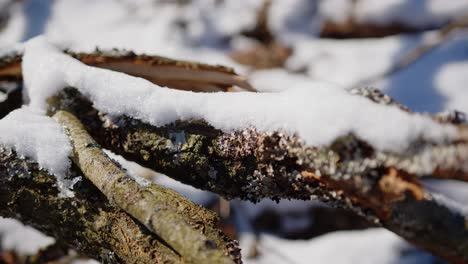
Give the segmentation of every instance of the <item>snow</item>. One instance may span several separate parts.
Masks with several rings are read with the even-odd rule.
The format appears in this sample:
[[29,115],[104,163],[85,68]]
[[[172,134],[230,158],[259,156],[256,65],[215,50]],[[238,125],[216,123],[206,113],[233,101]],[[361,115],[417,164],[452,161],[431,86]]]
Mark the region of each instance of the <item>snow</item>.
[[[3,29],[0,29],[0,47],[3,47],[13,45],[18,42],[23,40],[23,36],[26,25],[26,19],[22,11],[22,8],[19,2],[9,7],[10,11],[10,16],[8,21]],[[0,6],[0,10],[5,7]]]
[[[177,120],[201,119],[226,132],[250,127],[254,127],[262,131],[284,131],[291,134],[297,133],[308,145],[317,146],[329,144],[338,137],[351,132],[364,139],[378,149],[397,152],[404,151],[408,144],[419,137],[428,140],[438,142],[449,140],[456,133],[455,128],[438,124],[427,117],[408,114],[395,107],[389,107],[375,104],[364,98],[352,95],[341,89],[324,83],[317,84],[302,77],[289,77],[291,89],[278,93],[196,93],[160,87],[143,79],[129,76],[125,74],[88,66],[62,53],[43,38],[39,37],[27,43],[23,60],[23,76],[26,89],[26,98],[30,98],[30,106],[45,109],[46,99],[65,87],[70,86],[77,88],[92,100],[96,108],[112,115],[127,115],[156,126],[163,126]],[[390,134],[386,133],[398,126],[398,130]],[[136,100],[128,100],[129,96]],[[277,85],[273,80],[271,85]]]
[[153,177],[153,181],[158,184],[175,191],[194,202],[198,204],[207,206],[211,204],[216,199],[218,199],[218,196],[210,192],[197,189],[189,185],[183,184],[165,175],[160,173],[156,173]]
[[353,3],[349,0],[329,0],[325,1],[322,1],[320,5],[319,6],[319,12],[322,17],[326,20],[330,20],[339,23],[345,23],[349,19],[352,8]]
[[14,149],[18,154],[32,159],[38,162],[41,167],[57,177],[57,186],[64,196],[70,196],[74,194],[68,189],[73,187],[73,181],[64,180],[70,166],[69,156],[70,156],[72,149],[68,138],[65,134],[62,127],[50,117],[45,116],[42,111],[29,107],[23,107],[10,113],[0,121],[0,146],[10,149]]
[[452,210],[466,216],[468,215],[468,183],[455,180],[426,179],[422,182],[424,187],[428,190],[436,201],[446,206]]
[[133,162],[127,160],[121,156],[114,153],[108,150],[103,151],[111,158],[118,162],[126,171],[128,175],[132,178],[139,184],[144,187],[148,186],[153,182],[173,190],[186,197],[192,201],[201,205],[209,205],[218,196],[210,192],[200,190],[172,179],[165,175],[151,170],[143,167],[137,163]]
[[33,228],[25,225],[18,221],[13,219],[5,218],[0,217],[0,244],[2,249],[9,250],[15,250],[17,253],[29,255],[36,254],[40,249],[45,247],[54,243],[54,239],[45,235]]
[[203,205],[209,205],[218,196],[210,192],[203,191],[177,181],[163,174],[155,172],[149,169],[145,168],[138,164],[127,160],[121,156],[114,153],[108,150],[103,151],[112,159],[118,162],[126,171],[129,176],[133,179],[140,185],[144,187],[148,187],[152,183],[156,183],[165,187],[173,190],[186,197],[192,201],[198,204]]
[[266,210],[272,210],[279,214],[285,214],[291,213],[305,211],[309,209],[313,206],[324,206],[320,202],[314,201],[291,200],[287,200],[283,199],[278,202],[267,199],[263,199],[258,203],[254,204],[250,202],[240,201],[233,201],[233,203],[236,203],[236,206],[240,207],[246,218],[254,219],[264,212]]
[[319,7],[319,13],[324,19],[339,23],[344,23],[352,17],[359,23],[382,25],[387,26],[395,24],[409,26],[415,28],[423,28],[437,26],[463,15],[468,11],[468,2],[465,0],[451,0],[449,5],[446,0],[415,0],[411,1],[403,0],[358,0],[353,8],[352,0],[328,0],[322,1]]
[[286,67],[291,71],[297,71],[304,70],[307,76],[315,80],[329,81],[350,88],[370,85],[379,89],[415,111],[434,113],[452,110],[468,111],[468,107],[466,103],[468,96],[468,90],[463,88],[461,84],[466,83],[466,77],[468,54],[465,49],[468,41],[468,31],[462,31],[447,40],[439,47],[431,51],[414,63],[395,73],[388,76],[383,75],[389,70],[412,50],[431,41],[437,36],[432,32],[421,34],[385,37],[376,39],[339,40],[304,38],[297,37],[292,41],[295,52],[286,63]]
[[[257,246],[260,253],[260,257],[253,259],[244,259],[245,264],[267,264],[286,263],[305,264],[314,261],[322,263],[345,264],[353,263],[366,264],[372,264],[376,263],[385,264],[408,264],[431,263],[436,260],[431,255],[413,248],[396,235],[387,230],[374,228],[361,231],[343,231],[330,233],[314,239],[303,241],[299,240],[293,241],[283,239],[268,235],[261,236]],[[248,235],[245,239],[251,239]],[[244,247],[245,252],[249,249]],[[243,244],[242,238],[240,243]]]
[[341,85],[352,88],[360,82],[374,76],[382,74],[386,71],[400,58],[404,55],[403,50],[407,50],[416,46],[421,41],[419,36],[393,36],[389,37],[374,39],[353,39],[340,41],[325,39],[299,39],[294,42],[293,47],[295,51],[293,55],[286,63],[287,68],[292,70],[305,69],[308,76],[314,79],[332,81]]
[[141,176],[139,172],[141,167],[141,166],[134,162],[131,162],[126,160],[121,156],[114,153],[109,150],[103,150],[106,155],[120,165],[126,170],[127,175],[131,178],[138,184],[143,187],[148,187],[151,183],[151,181]]
[[426,111],[432,113],[440,112],[450,110],[455,110],[468,111],[468,105],[464,99],[468,97],[468,90],[463,88],[464,80],[466,80],[466,74],[468,55],[466,47],[468,42],[468,31],[463,31],[450,38],[441,45],[411,65],[392,75],[378,81],[373,85],[381,89],[401,103],[408,106],[415,111]]
[[465,14],[468,10],[468,2],[465,0],[451,0],[449,5],[446,0],[419,0],[415,1],[397,0],[387,0],[383,1],[379,0],[362,0],[357,2],[355,15],[358,21],[362,23],[372,23],[385,25],[389,25],[395,23],[406,25],[417,28],[421,28],[429,26],[437,26],[447,22],[451,19]]
[[436,74],[434,84],[437,88],[437,91],[447,100],[442,104],[442,109],[456,109],[468,113],[468,92],[465,85],[468,83],[468,75],[466,74],[468,71],[468,61],[467,60],[463,61],[455,61],[444,65],[440,67]]
[[272,2],[269,12],[269,17],[274,19],[268,19],[268,25],[273,33],[283,41],[287,41],[287,35],[305,34],[310,35],[317,35],[320,29],[320,22],[316,15],[318,7],[319,1],[301,0],[289,0],[287,1],[277,0]]
[[[286,63],[286,69],[253,71],[248,75],[254,87],[267,94],[270,103],[252,98],[241,104],[246,95],[235,95],[236,99],[226,104],[222,96],[198,96],[192,101],[190,93],[171,93],[169,102],[164,99],[168,95],[163,88],[148,85],[154,92],[143,93],[142,98],[150,94],[154,103],[162,102],[169,115],[165,122],[181,117],[188,118],[189,107],[196,107],[198,114],[215,119],[219,109],[230,109],[229,120],[237,120],[233,125],[248,125],[257,118],[252,112],[265,106],[274,108],[280,95],[284,95],[284,101],[301,99],[285,112],[286,102],[279,104],[279,109],[263,116],[262,128],[294,128],[289,131],[296,131],[304,120],[286,120],[287,115],[301,113],[301,118],[308,120],[323,103],[323,97],[309,98],[322,92],[331,97],[336,104],[319,111],[325,113],[337,105],[350,105],[345,95],[336,88],[330,88],[331,93],[325,92],[325,87],[341,86],[349,88],[359,85],[371,84],[389,94],[415,111],[432,113],[454,109],[468,111],[468,89],[464,89],[468,71],[467,34],[462,32],[402,71],[371,83],[364,83],[368,78],[380,75],[411,50],[430,38],[432,33],[426,34],[396,35],[384,38],[352,40],[317,39],[321,21],[325,19],[345,23],[352,11],[358,22],[383,25],[400,24],[416,27],[429,27],[442,23],[467,11],[468,2],[464,0],[417,0],[413,1],[395,0],[359,0],[353,12],[350,8],[350,0],[311,1],[307,0],[273,0],[268,23],[278,38],[295,50]],[[252,27],[255,14],[262,1],[213,0],[169,1],[140,0],[100,1],[78,0],[57,1],[29,0],[12,4],[9,23],[0,32],[0,54],[23,49],[19,42],[43,33],[52,43],[78,51],[93,51],[97,46],[101,49],[124,48],[132,51],[231,66],[241,73],[248,73],[248,68],[233,62],[226,54],[237,45],[240,50],[252,41],[240,36],[241,32]],[[334,263],[428,263],[429,257],[420,253],[400,256],[402,241],[390,233],[382,230],[335,233],[306,241],[291,241],[269,236],[262,236],[260,260],[245,259],[247,263],[286,263],[292,259],[297,263],[321,262]],[[467,203],[466,190],[460,182],[437,181],[428,184],[426,179],[424,185],[438,201],[455,210],[465,209]],[[137,175],[145,174],[157,182],[175,190],[201,204],[209,204],[217,196],[177,182],[163,175],[150,174],[141,168],[127,168]],[[273,210],[287,216],[289,212],[306,210],[311,203],[282,201],[278,204],[271,201],[263,201],[257,205],[242,202],[240,207],[246,219],[254,218],[265,210]],[[386,131],[376,130],[372,133],[392,136],[398,142],[407,142],[403,135],[418,135],[418,129],[430,131],[433,125],[410,128],[396,122]],[[322,116],[325,126],[338,133],[348,126],[349,116],[358,117],[356,126],[362,127],[360,109],[350,108],[357,111],[348,114],[338,113],[343,120],[326,115]],[[249,247],[246,237],[253,239],[255,230],[250,227],[241,232],[241,243],[245,257]],[[36,239],[28,233],[16,232],[16,245],[26,245]],[[304,220],[287,218],[281,218],[285,227],[305,224]],[[143,82],[126,77],[119,77],[133,89]],[[367,109],[364,115],[370,121],[378,115]],[[0,222],[0,230],[17,230],[10,226]],[[37,103],[50,94],[38,94],[34,96]],[[112,82],[113,76],[106,80],[99,78],[95,82]],[[51,64],[44,63],[43,73],[55,69],[47,69]],[[123,101],[124,95],[116,92],[116,98]],[[190,99],[190,106],[178,108]],[[146,116],[130,107],[129,111]],[[229,130],[220,120],[219,127]],[[56,84],[57,80],[50,78],[50,84]],[[147,102],[146,111],[153,110]],[[396,131],[395,127],[402,127],[404,131]],[[315,91],[303,92],[306,87]],[[274,117],[275,123],[266,123]],[[212,100],[221,102],[213,106]],[[289,73],[291,70],[304,76]],[[107,106],[104,99],[102,107]],[[0,0],[0,6],[6,1]]]

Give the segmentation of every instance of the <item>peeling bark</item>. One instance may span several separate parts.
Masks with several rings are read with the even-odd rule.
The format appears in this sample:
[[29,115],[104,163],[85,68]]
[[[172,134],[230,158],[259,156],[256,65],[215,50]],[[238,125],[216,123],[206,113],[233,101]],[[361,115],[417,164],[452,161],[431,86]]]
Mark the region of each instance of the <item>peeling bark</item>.
[[384,226],[417,245],[456,263],[468,262],[468,233],[465,216],[438,203],[419,183],[420,176],[447,177],[467,180],[468,170],[467,166],[468,152],[466,125],[458,125],[460,136],[456,141],[439,144],[420,140],[409,145],[405,154],[388,153],[377,151],[363,140],[351,135],[338,138],[328,147],[317,148],[305,146],[296,136],[282,133],[266,133],[252,129],[246,129],[232,133],[224,133],[201,121],[178,122],[162,127],[154,127],[124,116],[111,117],[92,108],[92,104],[75,90],[68,88],[49,102],[54,106],[51,110],[63,109],[73,112],[84,124],[96,140],[106,148],[142,165],[166,174],[184,183],[220,194],[227,198],[239,198],[256,201],[262,198],[319,199],[351,209]]
[[[13,152],[5,150],[0,150],[0,216],[15,218],[57,239],[84,255],[97,259],[105,263],[183,263],[182,258],[170,248],[160,241],[158,237],[147,231],[145,227],[137,222],[120,209],[110,204],[104,196],[85,178],[74,185],[75,197],[59,198],[59,192],[55,186],[56,181],[54,176],[39,168],[38,164],[27,159],[20,158]],[[76,176],[81,174],[77,168],[73,168],[72,174]]]

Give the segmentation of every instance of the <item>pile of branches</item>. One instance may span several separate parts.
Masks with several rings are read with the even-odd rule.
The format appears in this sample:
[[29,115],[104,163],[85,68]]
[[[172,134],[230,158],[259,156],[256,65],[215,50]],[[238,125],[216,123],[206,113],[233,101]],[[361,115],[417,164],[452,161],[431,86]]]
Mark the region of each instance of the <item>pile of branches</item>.
[[[350,210],[394,232],[412,243],[454,263],[468,263],[468,216],[439,202],[420,182],[425,178],[468,180],[468,127],[459,114],[432,116],[437,123],[455,125],[459,134],[453,142],[437,144],[420,139],[410,143],[405,154],[396,154],[378,150],[364,140],[351,134],[338,138],[327,147],[312,147],[304,144],[300,138],[280,131],[267,133],[251,127],[229,133],[216,129],[203,120],[178,121],[162,127],[156,127],[128,116],[111,116],[94,108],[92,102],[73,87],[66,87],[50,99],[48,114],[64,126],[73,147],[71,175],[84,175],[84,179],[76,184],[74,197],[63,198],[55,186],[55,178],[31,159],[19,157],[14,151],[0,150],[0,215],[18,219],[57,239],[61,243],[85,255],[110,263],[241,263],[239,245],[217,229],[218,218],[214,213],[187,200],[175,192],[155,184],[141,185],[102,151],[107,149],[141,165],[198,188],[211,191],[228,199],[239,198],[256,202],[263,198],[278,199],[318,199],[332,205]],[[199,92],[229,92],[236,86],[255,92],[246,80],[228,68],[123,52],[100,52],[85,54],[66,51],[72,56],[89,65],[123,72],[145,78],[159,85]],[[10,111],[21,106],[22,73],[21,68],[22,54],[15,53],[0,59],[0,92],[3,86],[6,98],[0,105],[0,115],[4,116]],[[410,114],[415,114],[389,97],[374,89],[353,89],[353,93],[363,96],[378,104],[399,107]],[[183,135],[183,141],[176,135]],[[428,160],[432,166],[426,167]]]

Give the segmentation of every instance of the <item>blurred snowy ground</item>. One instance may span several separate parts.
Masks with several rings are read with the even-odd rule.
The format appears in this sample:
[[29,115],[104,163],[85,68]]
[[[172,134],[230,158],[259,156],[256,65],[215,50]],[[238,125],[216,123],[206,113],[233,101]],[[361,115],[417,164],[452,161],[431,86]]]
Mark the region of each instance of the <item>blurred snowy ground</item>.
[[[18,1],[0,0],[0,52],[7,50],[32,37],[42,34],[57,44],[79,51],[119,48],[144,53],[232,66],[240,73],[250,76],[252,83],[261,85],[263,90],[268,90],[268,82],[282,82],[287,90],[288,82],[286,72],[293,72],[318,80],[335,83],[346,88],[362,85],[371,85],[384,91],[415,111],[433,113],[457,109],[468,113],[468,30],[463,28],[453,31],[436,47],[411,64],[393,72],[392,68],[406,58],[415,50],[440,39],[440,29],[452,20],[468,15],[468,1],[464,0],[321,0],[273,0],[267,14],[269,29],[276,42],[291,49],[291,54],[282,61],[282,67],[261,70],[236,62],[230,54],[251,50],[263,43],[248,34],[257,24],[257,15],[265,2],[258,0],[181,0],[177,1],[151,0],[30,0]],[[160,175],[155,176],[148,172],[141,172],[162,184],[172,188],[199,203],[224,213],[233,226],[242,245],[245,263],[441,263],[428,253],[415,249],[388,231],[381,229],[368,229],[364,231],[340,231],[312,238],[320,233],[313,226],[319,226],[317,208],[324,207],[315,202],[282,201],[278,204],[271,201],[263,201],[256,205],[234,200],[229,206],[215,195],[186,186]],[[52,241],[13,220],[0,219],[1,246],[5,249],[15,249],[22,254],[31,254]],[[432,182],[427,185],[434,189],[455,190],[451,187]],[[458,200],[468,204],[466,193],[458,191]],[[352,34],[362,34],[369,36],[386,35],[373,38],[353,38]],[[284,239],[296,232],[295,238],[307,238],[303,240]],[[329,214],[330,222],[337,222],[334,218],[344,216]],[[346,38],[325,38],[319,37],[338,35]],[[344,224],[341,229],[350,229]]]

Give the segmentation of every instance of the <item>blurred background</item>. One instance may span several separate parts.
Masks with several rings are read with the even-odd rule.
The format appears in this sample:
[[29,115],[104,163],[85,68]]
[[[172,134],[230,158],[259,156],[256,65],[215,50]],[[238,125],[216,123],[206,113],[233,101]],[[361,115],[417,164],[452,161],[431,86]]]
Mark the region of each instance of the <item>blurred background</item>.
[[[382,90],[415,111],[434,113],[455,110],[468,112],[468,0],[184,0],[0,0],[0,55],[17,47],[22,42],[41,34],[58,45],[79,51],[109,50],[115,48],[169,57],[231,66],[240,74],[247,76],[254,85],[268,87],[269,83],[281,81],[285,86],[293,84],[287,80],[292,73],[316,80],[331,82],[347,89],[363,86],[370,86]],[[130,172],[147,178],[176,190],[194,201],[218,212],[222,218],[221,229],[232,237],[239,239],[245,263],[415,263],[445,263],[428,253],[411,246],[395,235],[353,214],[312,201],[275,201],[264,200],[257,204],[235,200],[228,202],[213,194],[194,189],[174,181],[169,178],[115,157],[121,161]],[[0,218],[0,263],[24,263],[26,256],[37,254],[41,248],[53,243],[52,239],[14,220]],[[59,259],[56,263],[93,263],[71,251],[69,257]],[[459,195],[468,203],[467,193],[459,190]]]

